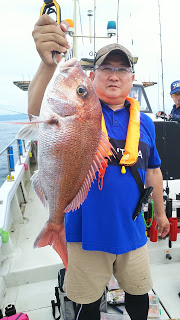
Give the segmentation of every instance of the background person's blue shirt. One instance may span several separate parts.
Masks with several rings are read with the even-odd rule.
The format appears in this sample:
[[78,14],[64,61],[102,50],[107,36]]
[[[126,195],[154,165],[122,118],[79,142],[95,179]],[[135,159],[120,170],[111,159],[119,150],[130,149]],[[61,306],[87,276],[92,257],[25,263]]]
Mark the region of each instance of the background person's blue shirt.
[[[106,170],[103,182],[103,188],[101,192],[98,188],[98,183],[97,178],[92,184],[87,197],[82,206],[77,211],[66,213],[65,218],[65,227],[67,242],[82,242],[82,249],[89,250],[102,251],[117,254],[122,254],[140,247],[146,244],[147,240],[145,232],[145,226],[141,214],[134,222],[132,216],[139,200],[140,194],[138,187],[129,167],[126,167],[126,173],[122,175],[119,161],[113,160],[108,166]],[[146,173],[147,168],[155,168],[159,167],[161,162],[155,144],[155,129],[152,120],[146,115],[142,113],[140,125],[140,137],[137,167],[141,176],[143,183],[145,183]],[[102,104],[102,108],[109,137],[115,140],[118,145],[118,152],[121,157],[125,144],[127,131],[129,120],[129,110],[126,108],[114,111],[106,104]]]
[[174,104],[170,114],[170,116],[169,120],[172,121],[180,121],[180,105],[177,109],[176,106],[175,104]]
[[180,105],[177,109],[175,104],[174,103],[172,110],[171,109],[171,114],[175,114],[180,115]]

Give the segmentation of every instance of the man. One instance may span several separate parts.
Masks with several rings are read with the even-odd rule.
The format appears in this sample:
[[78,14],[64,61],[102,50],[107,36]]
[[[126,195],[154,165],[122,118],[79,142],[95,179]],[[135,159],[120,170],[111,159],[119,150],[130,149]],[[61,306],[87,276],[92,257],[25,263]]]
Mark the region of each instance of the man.
[[174,81],[171,85],[171,89],[170,93],[172,100],[173,98],[174,103],[173,107],[171,111],[170,115],[167,116],[163,111],[160,111],[156,113],[157,117],[161,117],[164,118],[169,121],[176,121],[180,122],[180,80],[176,80],[178,81]]
[[[87,198],[81,207],[74,213],[70,212],[66,214],[65,220],[66,234],[68,246],[68,265],[65,282],[65,290],[69,298],[79,304],[76,313],[76,319],[83,320],[100,320],[99,306],[102,294],[113,272],[120,285],[125,292],[125,305],[131,320],[143,320],[147,319],[149,304],[148,291],[152,288],[152,284],[149,267],[144,223],[140,214],[134,222],[132,217],[140,196],[140,192],[129,167],[126,167],[126,173],[122,174],[122,167],[116,159],[107,167],[103,181],[103,188],[99,191],[97,179],[92,186]],[[130,109],[134,102],[129,103],[127,98],[134,79],[132,56],[128,50],[117,44],[112,44],[101,49],[97,52],[94,70],[89,74],[101,103],[107,131],[111,142],[114,144],[120,159],[124,153],[125,144],[130,114]],[[64,33],[67,29],[64,23],[59,27],[50,17],[44,15],[38,21],[34,28],[33,35],[37,49],[42,59],[40,66],[29,88],[29,114],[39,115],[42,100],[46,87],[54,72],[56,67],[52,59],[52,51],[65,52],[69,47]],[[153,193],[155,216],[159,233],[163,238],[169,231],[169,224],[164,211],[162,177],[160,169],[160,160],[155,145],[155,135],[153,123],[149,117],[142,113],[140,125],[140,141],[138,136],[139,152],[137,165],[143,184],[146,178],[146,186],[153,186]],[[58,61],[62,57],[55,55]]]
[[171,85],[171,91],[170,93],[172,100],[173,98],[174,104],[170,114],[169,120],[172,121],[180,121],[180,80],[176,80],[178,81],[174,81]]

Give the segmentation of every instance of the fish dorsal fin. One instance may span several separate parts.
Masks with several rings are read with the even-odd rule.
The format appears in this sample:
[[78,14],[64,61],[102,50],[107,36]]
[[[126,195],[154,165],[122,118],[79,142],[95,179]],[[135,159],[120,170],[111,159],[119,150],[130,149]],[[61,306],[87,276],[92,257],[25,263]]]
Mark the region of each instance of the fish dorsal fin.
[[48,202],[42,188],[39,178],[38,174],[38,170],[36,171],[35,172],[31,178],[32,183],[32,187],[35,192],[41,201],[45,208],[49,207],[48,206]]
[[111,150],[113,149],[112,145],[110,143],[107,138],[105,133],[103,132],[102,131],[100,142],[94,159],[90,169],[88,173],[82,186],[79,191],[76,195],[74,199],[68,205],[65,209],[64,212],[74,211],[80,207],[86,198],[88,194],[91,184],[96,178],[96,172],[99,171],[102,166],[102,162],[106,164],[105,157],[109,159],[110,159],[108,155],[113,154]]

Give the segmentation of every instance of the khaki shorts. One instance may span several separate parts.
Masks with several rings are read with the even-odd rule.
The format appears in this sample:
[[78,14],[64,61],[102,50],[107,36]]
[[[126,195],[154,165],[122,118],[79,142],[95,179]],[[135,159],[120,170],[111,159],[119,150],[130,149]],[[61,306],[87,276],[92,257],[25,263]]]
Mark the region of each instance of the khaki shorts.
[[64,289],[69,299],[77,303],[84,304],[91,303],[99,299],[102,295],[113,273],[118,282],[120,287],[126,292],[133,295],[141,295],[146,293],[152,289],[152,282],[150,272],[149,261],[147,249],[147,245],[124,254],[118,255],[97,251],[87,251],[82,249],[82,243],[78,242],[72,243],[68,243],[68,266],[65,279]]

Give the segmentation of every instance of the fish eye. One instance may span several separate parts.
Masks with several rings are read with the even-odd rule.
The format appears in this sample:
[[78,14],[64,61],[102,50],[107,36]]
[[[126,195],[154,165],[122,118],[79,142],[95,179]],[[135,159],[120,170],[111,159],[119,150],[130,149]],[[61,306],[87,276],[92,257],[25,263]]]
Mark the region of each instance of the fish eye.
[[76,90],[76,91],[78,95],[83,97],[87,96],[88,92],[86,87],[83,85],[79,85]]

